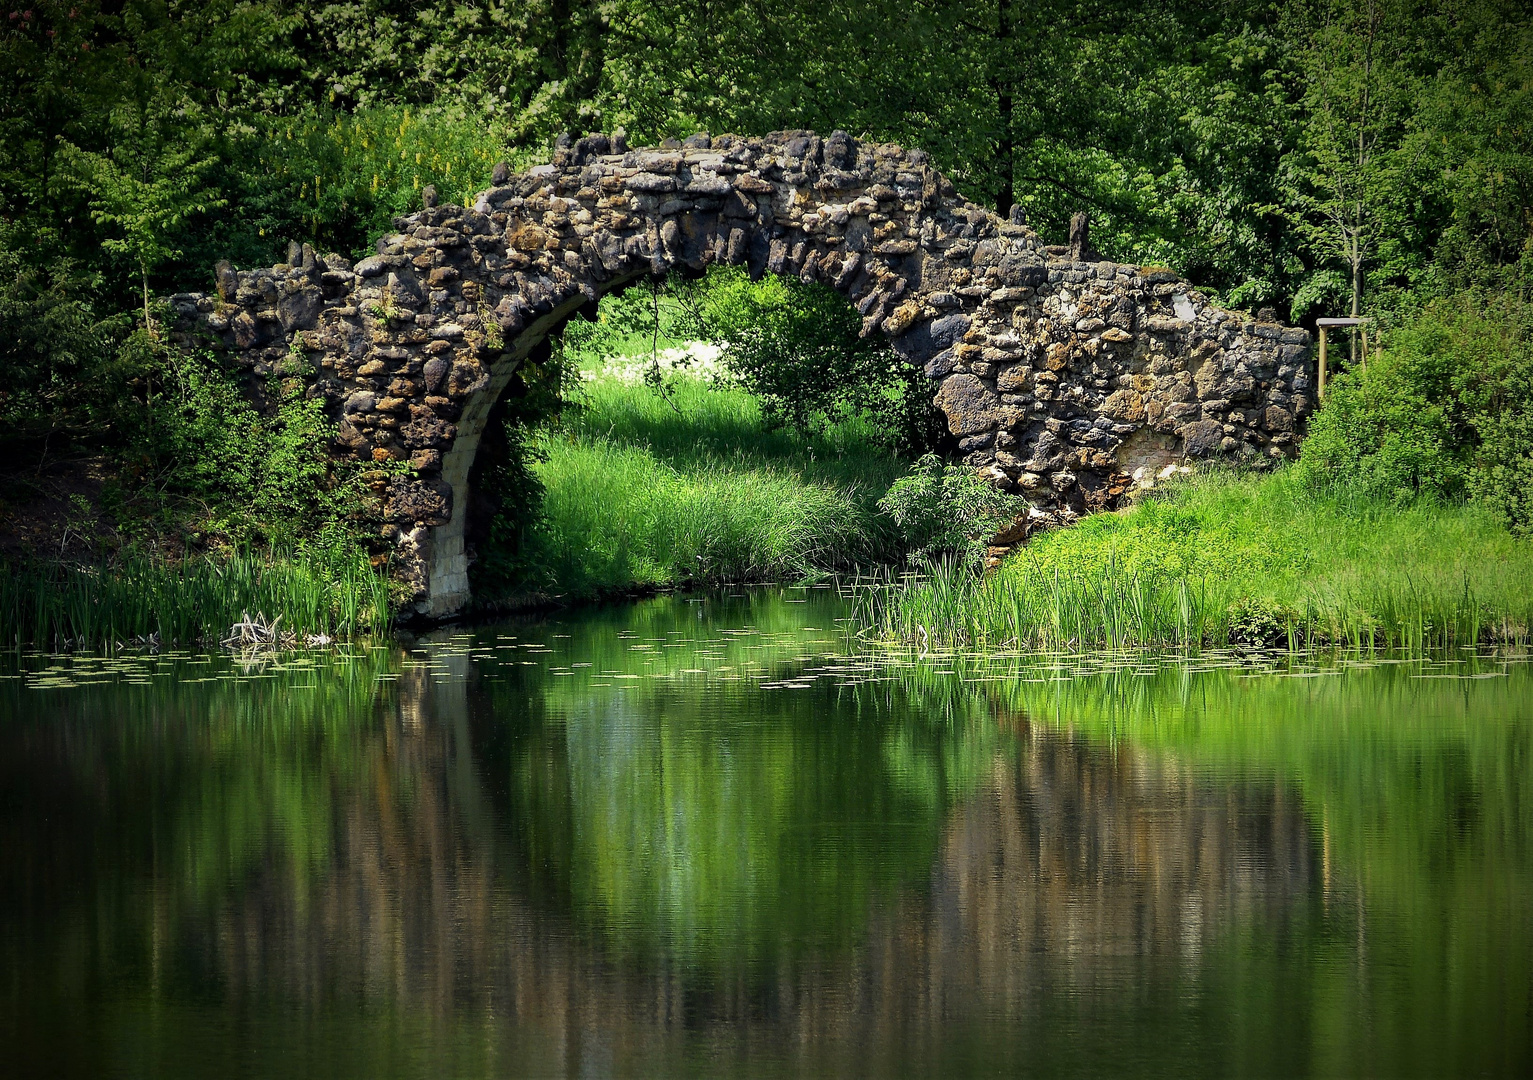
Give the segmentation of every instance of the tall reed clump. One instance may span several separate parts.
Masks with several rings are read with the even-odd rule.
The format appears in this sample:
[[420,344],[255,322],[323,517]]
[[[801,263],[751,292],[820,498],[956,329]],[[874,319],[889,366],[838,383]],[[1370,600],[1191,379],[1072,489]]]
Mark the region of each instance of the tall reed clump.
[[385,629],[391,616],[387,582],[360,553],[325,557],[236,554],[226,558],[198,557],[169,562],[134,555],[104,565],[70,564],[0,565],[0,646],[48,649],[107,649],[149,638],[162,643],[217,643],[245,616],[260,616],[283,631],[302,636],[352,637]]
[[1092,517],[1075,528],[1039,537],[987,578],[950,563],[931,565],[924,573],[866,591],[859,615],[865,632],[877,637],[946,645],[1068,647],[1079,646],[1314,645],[1421,650],[1494,641],[1527,643],[1533,620],[1533,545],[1514,537],[1483,509],[1425,501],[1403,506],[1354,493],[1317,493],[1286,471],[1263,478],[1206,475],[1122,513]]

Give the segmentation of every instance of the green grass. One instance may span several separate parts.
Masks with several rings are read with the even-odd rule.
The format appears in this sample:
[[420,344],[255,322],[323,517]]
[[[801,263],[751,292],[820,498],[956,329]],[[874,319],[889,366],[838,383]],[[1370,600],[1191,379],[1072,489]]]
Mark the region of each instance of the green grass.
[[608,376],[587,381],[581,407],[566,416],[563,426],[541,437],[539,447],[548,457],[535,468],[546,490],[536,561],[548,591],[577,598],[691,584],[798,579],[896,556],[897,543],[888,521],[877,514],[876,502],[902,470],[903,462],[873,444],[871,430],[850,422],[813,437],[767,428],[754,398],[739,390],[713,387],[696,378],[679,376],[665,397],[646,386]]
[[861,611],[865,628],[878,637],[948,644],[1070,646],[1273,644],[1314,644],[1421,649],[1496,640],[1526,642],[1533,619],[1533,545],[1514,537],[1483,509],[1422,500],[1403,506],[1370,497],[1315,493],[1292,469],[1257,478],[1209,473],[1123,512],[1090,517],[1072,529],[1038,537],[983,581],[955,566],[939,566],[919,580],[870,594]]
[[172,563],[134,556],[99,566],[57,563],[25,566],[0,565],[0,646],[48,649],[109,649],[152,637],[160,643],[218,643],[245,614],[278,621],[278,630],[299,636],[322,635],[340,639],[385,629],[389,620],[388,584],[361,555],[329,559],[243,554],[221,559],[199,557]]

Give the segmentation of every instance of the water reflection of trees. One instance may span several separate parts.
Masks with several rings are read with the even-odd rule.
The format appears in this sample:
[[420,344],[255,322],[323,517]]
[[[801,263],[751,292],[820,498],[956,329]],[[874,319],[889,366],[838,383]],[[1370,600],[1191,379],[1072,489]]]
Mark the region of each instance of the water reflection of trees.
[[[760,933],[760,927],[696,925],[724,909],[700,894],[688,925],[642,952],[590,920],[607,916],[629,935],[677,928],[639,925],[657,909],[573,910],[563,902],[583,888],[529,862],[539,827],[553,820],[562,837],[594,826],[578,809],[516,806],[516,788],[533,769],[568,778],[568,731],[553,741],[534,723],[504,805],[544,816],[511,824],[489,809],[495,777],[460,767],[469,748],[473,703],[420,682],[421,699],[402,684],[401,740],[394,762],[412,775],[410,797],[377,788],[348,811],[335,865],[317,886],[306,912],[248,903],[228,911],[220,940],[256,943],[259,949],[225,957],[231,981],[306,998],[353,986],[361,997],[450,1022],[496,1014],[499,1035],[558,1070],[592,1059],[637,1067],[701,1042],[751,1046],[821,1068],[848,1068],[875,1060],[897,1073],[907,1054],[935,1054],[946,1036],[978,1017],[1009,1027],[1018,1052],[1059,1020],[1137,1023],[1134,1012],[1157,995],[1198,990],[1203,949],[1243,923],[1278,925],[1308,911],[1316,872],[1311,831],[1291,793],[1276,785],[1203,782],[1175,763],[1026,725],[955,806],[932,821],[937,841],[918,879],[889,882],[879,895],[852,888],[841,912],[820,903],[779,911],[784,939],[815,935],[815,917],[857,932],[844,948],[766,950],[739,964],[739,954],[695,951],[698,931]],[[704,861],[721,855],[698,847],[757,845],[758,837],[712,833],[681,855]],[[1169,1007],[1164,1019],[1181,1021],[1185,1039],[1197,1039],[1196,1023]],[[646,872],[624,864],[576,876]],[[877,873],[842,867],[842,878],[864,881]],[[995,1031],[974,1044],[995,1053]]]

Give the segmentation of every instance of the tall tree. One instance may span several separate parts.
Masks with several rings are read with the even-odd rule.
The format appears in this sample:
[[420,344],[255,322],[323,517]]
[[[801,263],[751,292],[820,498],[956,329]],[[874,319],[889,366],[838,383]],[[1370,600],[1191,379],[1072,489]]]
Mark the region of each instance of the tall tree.
[[1403,177],[1411,170],[1404,142],[1423,81],[1413,66],[1417,57],[1411,29],[1423,15],[1407,0],[1318,0],[1291,8],[1285,26],[1301,44],[1294,54],[1304,78],[1304,120],[1297,149],[1284,163],[1291,213],[1319,263],[1311,291],[1318,291],[1331,267],[1339,265],[1345,274],[1342,290],[1353,318],[1361,314],[1366,272],[1390,229],[1401,224],[1398,201]]

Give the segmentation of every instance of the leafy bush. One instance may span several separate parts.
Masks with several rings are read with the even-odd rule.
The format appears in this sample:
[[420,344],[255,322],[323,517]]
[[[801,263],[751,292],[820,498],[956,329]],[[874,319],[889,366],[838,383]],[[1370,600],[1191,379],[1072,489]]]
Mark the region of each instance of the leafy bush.
[[932,390],[923,372],[891,349],[880,335],[861,336],[862,319],[846,299],[827,286],[782,276],[752,283],[742,270],[718,271],[710,277],[702,309],[704,320],[726,346],[724,361],[743,387],[758,397],[768,418],[803,432],[822,429],[863,413],[873,418],[890,444],[911,452],[929,449],[941,429],[933,423]]
[[1492,508],[1519,532],[1533,530],[1533,366],[1526,353],[1521,362],[1508,373],[1500,386],[1505,396],[1496,409],[1487,409],[1478,416],[1476,424],[1481,442],[1469,480],[1470,493]]
[[1301,454],[1302,466],[1317,485],[1354,488],[1366,494],[1401,501],[1423,494],[1447,497],[1462,494],[1467,463],[1462,444],[1463,432],[1457,431],[1450,410],[1451,391],[1446,381],[1446,355],[1404,347],[1386,353],[1367,371],[1346,372],[1335,379],[1322,409],[1313,417]]
[[366,465],[335,460],[328,450],[333,434],[320,400],[304,398],[302,381],[295,377],[274,379],[267,389],[276,406],[269,417],[257,410],[232,376],[211,357],[156,349],[146,368],[145,400],[125,456],[139,501],[162,519],[180,520],[238,546],[254,543],[301,550],[357,547],[369,531],[366,472],[402,467]]
[[1294,611],[1263,597],[1241,596],[1228,606],[1227,612],[1229,641],[1234,644],[1261,646],[1285,645],[1290,635],[1290,628],[1300,621],[1300,616]]
[[1367,367],[1338,375],[1324,406],[1313,418],[1301,455],[1301,471],[1313,485],[1349,489],[1398,503],[1421,494],[1440,498],[1475,497],[1494,507],[1508,524],[1523,531],[1533,525],[1533,318],[1533,307],[1506,296],[1489,300],[1466,294],[1430,305],[1419,317],[1393,335],[1388,348]]
[[927,454],[917,461],[907,475],[896,481],[877,505],[902,531],[907,549],[923,559],[956,553],[972,564],[981,565],[986,555],[985,540],[1011,519],[1028,508],[1025,500],[1001,492],[971,468],[943,463],[935,454]]

